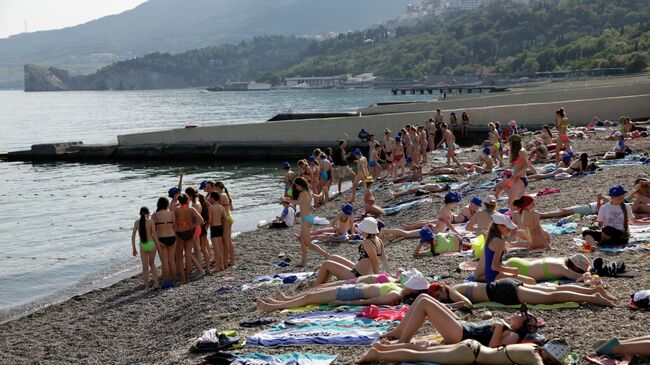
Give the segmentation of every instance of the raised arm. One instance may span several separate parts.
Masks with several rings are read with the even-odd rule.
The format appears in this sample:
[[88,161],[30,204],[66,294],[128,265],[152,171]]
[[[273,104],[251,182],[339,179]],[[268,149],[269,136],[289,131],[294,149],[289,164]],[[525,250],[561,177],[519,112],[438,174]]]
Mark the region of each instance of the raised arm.
[[182,192],[182,185],[184,173],[184,169],[182,168],[180,168],[179,171],[179,178],[178,187]]

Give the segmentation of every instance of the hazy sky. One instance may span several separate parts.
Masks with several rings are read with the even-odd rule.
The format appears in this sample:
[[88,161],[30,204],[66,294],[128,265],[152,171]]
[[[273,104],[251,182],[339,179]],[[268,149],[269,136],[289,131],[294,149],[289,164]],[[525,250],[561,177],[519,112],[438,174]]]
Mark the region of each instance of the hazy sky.
[[26,20],[28,32],[62,28],[79,24],[111,14],[116,14],[133,8],[147,0],[0,0],[0,38],[24,32]]

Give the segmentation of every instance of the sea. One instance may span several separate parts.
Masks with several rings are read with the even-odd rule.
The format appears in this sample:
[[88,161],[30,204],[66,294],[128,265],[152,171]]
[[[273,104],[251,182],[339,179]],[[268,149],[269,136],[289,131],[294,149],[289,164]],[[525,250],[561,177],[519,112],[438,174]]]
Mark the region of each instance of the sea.
[[[185,170],[184,186],[196,186],[204,179],[222,180],[232,195],[235,212],[234,233],[255,229],[259,221],[277,216],[282,208],[277,203],[283,192],[279,165],[243,161],[239,163],[150,161],[146,163],[114,163],[92,164],[63,162],[37,163],[0,161],[0,208],[3,212],[0,222],[0,323],[96,288],[108,286],[141,271],[139,258],[132,256],[130,238],[140,207],[146,206],[155,211],[156,200],[178,183],[178,170]],[[389,90],[358,89],[354,90],[280,90],[253,92],[207,92],[197,89],[146,91],[52,92],[27,93],[20,91],[0,91],[0,152],[29,149],[32,144],[52,142],[81,141],[85,143],[117,143],[116,135],[183,127],[248,123],[262,123],[281,112],[350,112],[378,102],[423,100],[427,96],[392,95]]]

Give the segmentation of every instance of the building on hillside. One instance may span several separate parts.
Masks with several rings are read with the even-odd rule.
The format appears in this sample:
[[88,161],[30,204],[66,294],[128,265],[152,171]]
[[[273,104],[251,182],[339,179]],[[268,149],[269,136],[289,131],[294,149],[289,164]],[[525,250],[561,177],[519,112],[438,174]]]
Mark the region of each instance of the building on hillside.
[[448,9],[454,11],[459,11],[475,9],[482,5],[486,3],[486,1],[476,0],[448,0]]

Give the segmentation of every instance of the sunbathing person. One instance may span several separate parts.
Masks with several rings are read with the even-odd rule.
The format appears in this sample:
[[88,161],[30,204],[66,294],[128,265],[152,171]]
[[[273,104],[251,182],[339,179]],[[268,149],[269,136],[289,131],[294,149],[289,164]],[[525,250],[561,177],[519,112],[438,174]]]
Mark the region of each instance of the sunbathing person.
[[470,203],[462,208],[460,214],[454,216],[454,223],[468,223],[482,205],[482,200],[475,196],[470,199]]
[[406,314],[397,327],[381,335],[378,339],[396,339],[399,344],[409,344],[427,319],[443,339],[445,344],[452,344],[467,340],[475,340],[484,346],[495,347],[521,342],[530,333],[534,333],[541,325],[541,321],[527,311],[527,307],[522,306],[520,313],[514,315],[505,320],[498,318],[494,318],[476,323],[463,321],[450,309],[445,305],[428,295],[420,295],[415,300]]
[[563,209],[558,210],[545,213],[540,213],[540,219],[557,218],[561,218],[571,216],[575,214],[578,214],[582,216],[586,216],[598,214],[600,207],[605,203],[609,202],[609,199],[605,198],[599,193],[597,196],[597,201],[592,203],[568,207]]
[[478,235],[482,234],[486,236],[489,229],[492,223],[492,216],[495,212],[497,204],[496,197],[492,195],[488,195],[483,202],[483,209],[475,213],[469,221],[465,229],[468,231],[476,233]]
[[614,132],[614,136],[617,140],[617,141],[612,150],[607,152],[603,157],[605,160],[620,159],[624,158],[628,154],[628,150],[625,144],[625,137],[620,131]]
[[332,222],[332,226],[324,228],[318,229],[312,232],[311,237],[312,241],[315,240],[333,242],[344,243],[349,241],[351,235],[356,235],[353,217],[354,207],[350,204],[344,204],[341,209],[341,211]]
[[516,236],[524,241],[511,246],[515,247],[525,247],[529,249],[550,249],[550,235],[541,227],[540,216],[535,210],[535,202],[533,197],[529,195],[524,195],[519,199],[515,200],[513,204],[517,211],[512,214],[514,222],[516,223],[518,228],[516,232]]
[[401,192],[397,192],[391,191],[389,193],[393,199],[400,198],[404,196],[412,194],[419,195],[423,195],[422,192],[427,193],[432,193],[445,191],[449,190],[449,185],[445,183],[420,183],[422,184],[417,184],[407,190]]
[[449,365],[495,365],[508,364],[531,365],[562,365],[570,352],[569,346],[563,341],[552,340],[542,347],[532,343],[518,344],[513,344],[497,348],[486,347],[473,340],[466,340],[456,344],[435,346],[423,349],[411,344],[384,345],[376,343],[364,354],[356,359],[356,363],[374,362],[415,363],[443,363]]
[[423,176],[421,164],[420,166],[418,163],[413,162],[412,157],[406,157],[406,166],[410,168],[408,173],[394,179],[393,178],[393,183],[411,182],[422,181]]
[[494,166],[494,162],[491,156],[491,147],[484,147],[479,157],[478,165],[474,167],[475,171],[484,174],[493,172]]
[[616,355],[645,356],[650,356],[650,335],[646,335],[644,336],[622,340],[615,338],[605,341],[599,341],[594,347],[598,356],[605,355],[611,356]]
[[461,198],[459,194],[455,192],[450,192],[445,195],[444,202],[445,205],[440,209],[438,219],[434,221],[427,221],[425,220],[413,222],[408,222],[404,224],[405,229],[409,230],[420,229],[427,225],[431,225],[430,227],[435,234],[440,233],[448,230],[458,234],[458,233],[452,224],[454,220],[454,215],[453,210],[461,200]]
[[323,255],[327,259],[322,263],[316,282],[316,286],[325,283],[333,276],[342,280],[356,278],[363,275],[376,274],[380,274],[380,259],[385,269],[388,266],[387,259],[382,240],[377,236],[379,233],[378,223],[376,219],[369,217],[363,220],[356,228],[365,239],[358,247],[359,255],[359,260],[355,263],[340,256],[334,255]]
[[475,165],[471,163],[462,163],[456,167],[434,167],[426,174],[430,175],[434,175],[459,174],[467,174],[474,171]]
[[574,285],[546,286],[528,285],[514,279],[501,279],[489,284],[473,282],[464,283],[451,286],[441,283],[432,283],[438,286],[429,289],[430,294],[436,299],[444,303],[452,303],[456,308],[471,307],[472,303],[494,302],[506,305],[535,304],[552,304],[568,302],[588,303],[601,306],[614,307],[613,297],[600,286],[590,288]]
[[[558,178],[565,177],[569,177],[576,174],[583,174],[589,171],[588,156],[586,153],[582,153],[579,158],[574,161],[570,162],[569,166],[565,168],[560,167],[553,171],[549,173],[545,173],[530,175],[528,177],[529,180],[538,180],[553,177]],[[570,155],[566,154],[562,157],[562,161],[571,161]]]
[[365,183],[366,188],[364,194],[363,201],[364,199],[364,207],[366,215],[372,216],[378,218],[385,214],[384,209],[380,207],[376,204],[376,200],[374,195],[371,190],[371,186],[374,181],[371,177],[367,177]]
[[[429,227],[424,227],[419,232],[420,241],[414,250],[412,255],[413,257],[434,256],[444,253],[455,252],[459,252],[463,249],[463,244],[462,240],[459,236],[452,233],[446,234],[444,233],[434,234]],[[424,247],[425,251],[421,252]],[[469,245],[465,247],[469,249]]]
[[632,209],[633,213],[637,215],[646,216],[650,215],[650,179],[646,173],[639,173],[635,179],[634,184],[637,188],[631,193],[631,197],[634,197],[634,201],[632,205]]
[[537,162],[543,160],[548,160],[549,156],[549,152],[547,147],[539,140],[535,139],[531,145],[526,146],[526,150],[530,150],[529,156],[530,162]]
[[591,275],[589,271],[590,265],[589,261],[585,255],[581,254],[575,254],[569,257],[558,257],[560,258],[548,257],[530,260],[523,258],[514,257],[505,261],[506,265],[517,269],[520,274],[534,279],[538,281],[553,280],[562,280],[587,281],[591,280]]

